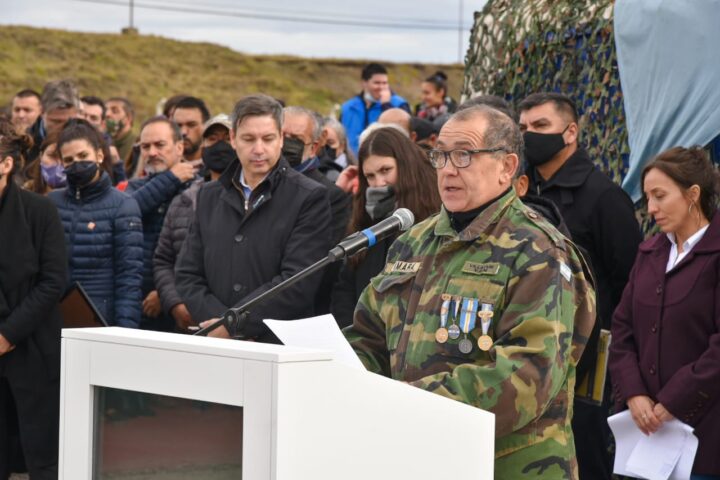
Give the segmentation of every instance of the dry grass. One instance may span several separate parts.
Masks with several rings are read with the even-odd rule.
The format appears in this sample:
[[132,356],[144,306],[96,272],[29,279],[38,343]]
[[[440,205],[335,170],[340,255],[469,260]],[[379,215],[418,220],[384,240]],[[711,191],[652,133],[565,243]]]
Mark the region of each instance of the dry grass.
[[[364,60],[323,60],[284,56],[257,56],[242,54],[214,44],[175,41],[155,36],[77,33],[59,30],[9,26],[0,28],[0,105],[9,102],[13,94],[24,88],[42,89],[45,82],[52,79],[71,78],[77,82],[82,95],[95,95],[105,98],[112,96],[126,96],[134,102],[140,119],[153,115],[159,100],[180,93],[193,94],[204,99],[213,113],[230,110],[237,99],[246,94],[261,92],[283,99],[286,103],[310,107],[324,114],[330,113],[333,107],[359,91],[359,76]],[[457,98],[462,85],[463,66],[457,65],[387,64],[393,89],[414,104],[418,101],[421,81],[441,67],[450,77],[450,93]]]

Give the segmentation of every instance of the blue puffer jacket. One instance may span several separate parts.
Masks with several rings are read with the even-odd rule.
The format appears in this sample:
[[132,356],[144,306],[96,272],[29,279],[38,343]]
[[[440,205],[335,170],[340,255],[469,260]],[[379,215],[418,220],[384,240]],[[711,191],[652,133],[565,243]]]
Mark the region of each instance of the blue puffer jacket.
[[363,93],[360,94],[350,99],[343,104],[341,110],[341,121],[346,130],[348,143],[353,153],[357,156],[359,145],[359,136],[367,126],[377,121],[381,113],[386,110],[392,108],[400,108],[410,113],[410,107],[406,100],[402,97],[393,93],[389,102],[385,103],[375,102],[368,107],[363,97]]
[[103,171],[100,180],[79,189],[71,187],[53,191],[48,196],[57,206],[65,233],[69,263],[69,282],[79,282],[87,292],[93,302],[109,324],[135,328],[139,326],[141,311],[142,251],[142,227],[139,207],[131,197],[113,188],[109,175]]
[[143,244],[143,277],[142,292],[143,298],[155,288],[153,277],[153,256],[168,207],[174,197],[192,182],[184,184],[172,173],[168,170],[151,176],[130,180],[125,191],[135,199],[140,208],[144,235]]

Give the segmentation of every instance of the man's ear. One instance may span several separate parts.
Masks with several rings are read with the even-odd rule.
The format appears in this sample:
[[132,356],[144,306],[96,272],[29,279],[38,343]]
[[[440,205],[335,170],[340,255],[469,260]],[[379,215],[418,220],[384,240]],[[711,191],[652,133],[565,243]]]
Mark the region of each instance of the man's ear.
[[502,184],[507,184],[511,183],[519,166],[519,159],[516,153],[507,153],[502,160],[503,167],[500,175],[499,182]]
[[574,144],[578,140],[579,128],[578,124],[575,122],[571,122],[568,126],[566,131],[563,136],[565,140],[566,145]]

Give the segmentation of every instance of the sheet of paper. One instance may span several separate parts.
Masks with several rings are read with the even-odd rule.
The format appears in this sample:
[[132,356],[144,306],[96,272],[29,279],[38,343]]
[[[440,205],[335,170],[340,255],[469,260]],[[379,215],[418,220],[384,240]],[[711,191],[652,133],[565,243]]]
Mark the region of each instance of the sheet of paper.
[[616,451],[614,469],[614,473],[636,478],[680,480],[689,478],[696,453],[699,439],[693,434],[693,428],[677,420],[666,423],[661,430],[647,437],[638,429],[631,417],[630,412],[626,410],[607,419],[616,441]]
[[284,320],[273,320],[267,319],[263,321],[277,337],[281,340],[284,345],[330,351],[334,353],[335,360],[348,366],[364,370],[365,368],[345,337],[331,314],[321,316],[290,321]]
[[608,418],[608,423],[614,435],[616,444],[616,449],[613,473],[633,477],[638,477],[627,469],[627,463],[629,458],[635,447],[644,435],[637,427],[633,421],[629,410],[625,410]]
[[671,474],[675,469],[680,457],[688,434],[679,423],[667,422],[656,432],[648,436],[644,436],[637,444],[633,450],[627,462],[627,469],[636,476],[652,480],[668,480]]

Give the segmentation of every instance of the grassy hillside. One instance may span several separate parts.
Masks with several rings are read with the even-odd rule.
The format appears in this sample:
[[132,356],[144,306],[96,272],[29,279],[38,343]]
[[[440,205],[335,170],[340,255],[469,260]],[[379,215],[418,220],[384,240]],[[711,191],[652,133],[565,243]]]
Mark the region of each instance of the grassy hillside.
[[[359,91],[359,76],[364,60],[323,60],[284,56],[263,56],[247,55],[214,44],[183,42],[152,36],[134,35],[77,33],[58,30],[23,27],[0,27],[0,107],[9,102],[15,92],[28,87],[41,91],[45,82],[52,79],[71,78],[77,82],[81,95],[95,95],[105,98],[119,95],[131,98],[141,119],[153,114],[160,99],[181,93],[193,94],[204,99],[213,113],[230,110],[237,99],[246,94],[261,92],[283,99],[286,103],[310,107],[324,114],[329,113],[333,106]],[[386,64],[389,70],[392,88],[414,104],[418,101],[421,81],[440,68],[448,74],[451,93],[456,98],[462,86],[463,68],[459,65]]]

